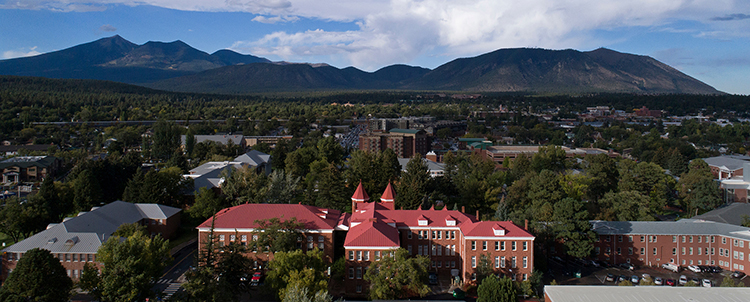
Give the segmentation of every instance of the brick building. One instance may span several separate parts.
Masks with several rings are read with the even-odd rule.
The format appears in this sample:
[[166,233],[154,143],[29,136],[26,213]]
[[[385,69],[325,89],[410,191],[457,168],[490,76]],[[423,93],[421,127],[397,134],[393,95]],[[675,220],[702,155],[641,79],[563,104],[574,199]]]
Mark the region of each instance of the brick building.
[[0,170],[2,170],[3,175],[2,179],[3,183],[30,182],[36,182],[41,181],[49,175],[54,175],[60,168],[62,164],[60,159],[52,156],[19,156],[0,161]]
[[397,157],[408,158],[417,153],[424,155],[430,151],[430,141],[424,130],[419,130],[394,128],[387,133],[370,133],[359,136],[359,149],[364,151],[373,152],[382,151],[388,148],[393,150],[396,153]]
[[157,204],[136,204],[120,201],[116,201],[100,207],[95,207],[89,212],[83,212],[74,218],[69,218],[58,224],[50,224],[47,229],[9,247],[3,249],[2,268],[0,275],[4,281],[26,251],[35,248],[48,249],[54,256],[58,258],[67,271],[67,275],[75,280],[79,278],[85,264],[89,262],[96,262],[96,254],[100,246],[109,239],[119,226],[130,223],[138,223],[144,226],[151,235],[160,235],[167,239],[171,238],[180,226],[180,209]]
[[[504,274],[520,282],[531,275],[533,264],[534,236],[512,222],[478,221],[475,216],[458,211],[440,210],[398,210],[394,208],[395,194],[392,185],[388,185],[379,202],[371,202],[361,183],[352,197],[352,214],[300,204],[246,204],[219,211],[214,222],[215,237],[223,245],[235,240],[246,242],[252,239],[258,225],[253,221],[277,217],[284,220],[294,217],[305,225],[301,232],[299,248],[305,250],[316,248],[322,249],[326,261],[331,263],[339,257],[346,257],[345,289],[349,296],[365,295],[368,287],[363,278],[371,262],[387,257],[398,248],[404,248],[413,256],[423,255],[430,258],[430,270],[445,278],[456,277],[469,281],[475,278],[478,263],[482,256],[487,254],[497,274]],[[206,244],[212,221],[208,220],[199,226],[199,249]],[[269,260],[272,255],[261,251],[252,251],[247,255],[261,262]],[[343,256],[335,253],[343,246]]]
[[598,235],[598,239],[595,244],[594,257],[599,260],[604,260],[616,265],[623,263],[632,263],[638,266],[652,266],[657,267],[666,263],[673,263],[681,266],[696,265],[716,265],[725,270],[738,270],[750,274],[750,228],[723,223],[694,219],[685,219],[678,221],[592,221],[593,229]]

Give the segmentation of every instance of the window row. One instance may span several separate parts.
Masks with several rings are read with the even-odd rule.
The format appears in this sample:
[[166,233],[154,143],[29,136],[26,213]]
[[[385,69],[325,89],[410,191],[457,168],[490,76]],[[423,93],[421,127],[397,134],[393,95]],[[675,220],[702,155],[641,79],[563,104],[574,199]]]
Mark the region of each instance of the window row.
[[[499,251],[505,251],[506,249],[506,241],[494,241],[494,250]],[[515,251],[517,250],[517,246],[516,241],[509,241],[511,246],[511,250]],[[528,241],[522,241],[522,250],[527,252],[528,248]],[[477,241],[471,241],[471,250],[476,250],[477,248]],[[487,250],[488,248],[488,241],[482,241],[482,250]]]
[[[506,257],[504,256],[496,256],[494,260],[494,267],[497,268],[505,268],[506,266]],[[517,257],[513,256],[514,257],[510,257],[510,268],[517,268],[517,262],[516,264]],[[471,267],[476,269],[477,265],[477,258],[476,256],[472,256],[471,261]],[[528,268],[528,257],[524,256],[523,258],[522,256],[522,267],[524,268]]]
[[[365,261],[370,261],[370,251],[357,251],[350,250],[348,253],[348,260]],[[373,251],[374,259],[375,261],[379,261],[383,257],[393,257],[394,255],[392,251]]]
[[[456,245],[448,245],[444,246],[440,245],[417,245],[417,255],[421,255],[428,256],[431,254],[433,256],[443,256],[443,249],[445,256],[455,256]],[[413,254],[412,245],[407,245],[407,250],[410,255]]]
[[[455,268],[456,266],[456,261],[445,261],[445,268]],[[444,261],[432,261],[431,263],[433,268],[442,268],[443,262]]]
[[[456,231],[441,231],[435,230],[431,231],[425,230],[418,230],[417,233],[417,239],[424,240],[431,239],[436,240],[440,240],[444,239],[449,240],[456,240]],[[411,231],[407,231],[407,238],[412,240],[413,236]]]

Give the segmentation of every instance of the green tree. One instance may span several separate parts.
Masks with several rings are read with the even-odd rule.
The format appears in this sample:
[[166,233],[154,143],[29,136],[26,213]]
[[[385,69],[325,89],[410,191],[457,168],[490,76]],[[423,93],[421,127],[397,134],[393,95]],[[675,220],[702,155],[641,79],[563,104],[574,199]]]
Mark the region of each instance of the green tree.
[[598,200],[608,192],[616,190],[619,178],[619,172],[615,160],[610,157],[606,154],[599,154],[595,155],[586,155],[584,158],[585,161],[584,170],[590,180],[587,197],[591,200]]
[[152,156],[164,160],[168,160],[180,146],[180,130],[176,123],[167,121],[161,118],[153,127],[153,135]]
[[66,275],[66,271],[58,259],[45,249],[34,248],[24,253],[13,271],[0,289],[0,300],[5,301],[37,301],[44,302],[67,301],[71,296],[71,292],[73,284],[72,280]]
[[282,221],[283,216],[282,214],[281,219],[276,217],[264,220],[256,220],[255,223],[258,224],[257,230],[259,230],[258,234],[258,240],[254,242],[258,251],[266,250],[272,253],[281,252],[289,252],[297,249],[296,245],[299,234],[304,224],[300,222],[294,217]]
[[591,255],[593,248],[593,244],[596,239],[596,234],[592,229],[591,224],[588,219],[588,212],[585,208],[585,203],[581,201],[570,198],[566,198],[554,204],[554,212],[553,221],[551,225],[553,234],[556,234],[556,239],[563,243],[565,253],[574,257],[585,258]]
[[287,252],[278,252],[274,253],[274,258],[270,261],[268,265],[270,269],[267,278],[268,282],[274,290],[278,293],[281,300],[286,299],[287,288],[296,286],[307,289],[310,292],[316,293],[320,291],[326,291],[328,284],[328,278],[325,273],[326,269],[326,265],[321,251],[317,249],[310,250],[306,252],[299,249]]
[[558,172],[565,170],[566,166],[566,153],[561,147],[557,146],[540,146],[538,152],[534,154],[531,161],[531,165],[534,170],[538,172],[545,170],[549,170]]
[[315,196],[315,205],[319,207],[342,210],[340,211],[351,211],[350,206],[350,201],[348,192],[344,190],[345,184],[341,171],[332,163],[331,163],[319,173],[315,177],[314,189],[317,190]]
[[158,235],[152,238],[143,232],[136,232],[126,238],[112,236],[100,247],[97,253],[97,260],[102,263],[100,288],[103,300],[113,302],[141,300],[151,296],[151,289],[160,276],[170,257],[168,242]]
[[736,282],[733,277],[730,276],[732,275],[726,275],[723,279],[720,285],[720,287],[744,287],[744,283],[740,281],[738,281]]
[[186,136],[185,147],[185,153],[188,157],[192,157],[193,151],[195,147],[196,143],[195,139],[195,135],[192,129],[188,129]]
[[221,247],[221,251],[218,256],[218,260],[215,267],[215,270],[218,276],[218,286],[221,291],[226,291],[227,295],[233,297],[232,301],[238,301],[244,289],[244,284],[241,280],[242,277],[250,278],[246,274],[250,271],[251,265],[251,260],[244,254],[247,252],[246,247],[242,245],[237,241],[233,241],[228,245]]
[[74,205],[78,211],[89,211],[92,207],[100,204],[103,200],[103,196],[102,189],[97,178],[91,171],[87,169],[78,174],[74,181]]
[[10,198],[5,200],[5,201],[0,209],[0,231],[5,234],[11,237],[15,243],[43,228],[44,221],[40,219],[40,216],[46,216],[42,209],[34,209],[29,203],[23,204],[16,198]]
[[624,191],[619,193],[610,192],[605,194],[603,198],[599,200],[599,205],[600,211],[597,219],[612,221],[625,221],[648,220],[653,220],[653,219],[648,206],[650,199],[637,191]]
[[84,267],[81,273],[81,276],[78,282],[78,287],[82,290],[88,292],[88,294],[94,297],[98,300],[101,300],[101,295],[100,290],[98,287],[101,281],[101,278],[99,274],[99,271],[95,264],[91,262],[87,262]]
[[329,136],[318,141],[317,144],[318,155],[318,159],[324,160],[331,163],[340,164],[342,163],[345,151],[343,148],[336,140],[333,136]]
[[501,279],[494,275],[492,275],[482,281],[477,290],[477,302],[510,302],[517,301],[517,292],[512,280],[506,277]]
[[431,291],[426,284],[428,266],[430,261],[428,257],[422,256],[410,257],[408,252],[404,248],[399,248],[393,257],[389,256],[385,256],[379,261],[371,262],[370,266],[363,278],[370,283],[370,298],[374,300],[387,300],[401,298],[405,298],[411,295],[418,295],[422,297]]
[[424,159],[418,153],[411,158],[407,164],[406,169],[401,175],[401,177],[396,187],[396,190],[398,194],[396,198],[396,208],[401,208],[411,210],[418,209],[426,195],[430,180],[430,178],[427,165]]
[[225,201],[221,196],[217,196],[214,190],[203,187],[201,187],[195,197],[195,203],[188,210],[188,214],[197,221],[201,221],[206,219],[218,211],[228,206]]
[[480,255],[479,259],[477,263],[477,268],[476,272],[477,276],[477,283],[481,283],[482,280],[487,277],[493,275],[494,271],[492,262],[489,252],[484,254]]
[[328,294],[328,291],[324,290],[313,293],[311,293],[307,287],[302,286],[298,283],[288,286],[285,292],[284,298],[281,302],[333,302],[333,298]]
[[299,186],[300,184],[300,177],[293,176],[291,173],[286,173],[282,170],[275,170],[269,175],[266,192],[266,202],[271,203],[291,203],[293,199],[297,196],[300,190]]
[[237,205],[247,203],[261,203],[266,199],[267,183],[267,178],[264,173],[259,173],[247,167],[236,168],[231,167],[222,171],[220,175],[224,180],[221,186],[222,193],[230,200],[232,205]]

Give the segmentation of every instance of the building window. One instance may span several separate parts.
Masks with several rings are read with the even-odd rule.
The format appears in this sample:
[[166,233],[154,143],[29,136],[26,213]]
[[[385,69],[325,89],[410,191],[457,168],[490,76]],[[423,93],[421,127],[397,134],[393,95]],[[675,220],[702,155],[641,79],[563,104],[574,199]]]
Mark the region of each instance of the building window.
[[230,242],[235,242],[236,240],[236,235],[232,234],[231,236],[230,234]]
[[645,242],[645,236],[640,236],[640,242]]
[[437,236],[438,234],[437,239],[442,239],[442,233],[441,231],[437,231]]
[[476,268],[476,256],[472,256],[471,261],[471,266],[472,268]]
[[422,245],[418,245],[418,255],[422,255]]
[[722,237],[722,244],[726,244],[726,238],[724,237]]
[[450,255],[450,245],[446,245],[445,248],[445,254],[446,256]]
[[511,268],[516,268],[516,258],[514,255],[511,259]]
[[449,231],[445,231],[445,239],[450,239],[450,233]]
[[91,262],[92,260],[93,262],[93,254],[87,254],[87,261]]
[[698,243],[702,243],[702,236],[699,236],[697,237]]
[[672,242],[675,243],[677,242],[677,236],[672,236]]
[[434,269],[436,266],[436,261],[432,260],[434,261],[431,261],[431,265]]
[[[70,262],[70,254],[64,254],[65,256],[65,260],[66,262]],[[20,257],[19,258],[20,260]]]
[[609,236],[604,237],[607,239],[604,241],[608,242],[611,242],[611,237]]
[[455,231],[451,231],[451,240],[454,240],[455,238]]
[[354,251],[349,251],[349,260],[354,260]]
[[657,248],[653,248],[653,255],[657,255]]
[[686,248],[684,247],[682,247],[682,255],[685,255],[686,253]]
[[437,256],[441,256],[442,254],[442,250],[443,250],[442,246],[438,245],[436,249],[437,249]]
[[349,279],[354,279],[354,268],[349,268]]
[[431,245],[431,252],[432,256],[435,256],[436,255],[436,251],[437,249],[436,245]]
[[527,258],[525,255],[522,260],[523,262],[523,268],[527,268]]
[[455,254],[455,245],[451,245],[451,256],[454,256]]
[[693,249],[691,246],[689,249],[689,254],[692,255],[693,255]]
[[412,239],[412,233],[409,229],[409,231],[407,231],[407,237],[408,239]]
[[78,254],[72,254],[72,262],[78,262]]
[[503,242],[500,242],[500,246],[502,251],[505,251],[505,241],[501,241]]
[[672,255],[676,255],[677,253],[677,248],[673,248],[672,251]]
[[689,243],[693,243],[693,236],[689,236]]
[[370,253],[369,251],[365,251],[364,254],[364,259],[365,261],[369,261],[369,257]]
[[495,249],[497,252],[500,248],[499,245],[499,241],[495,241]]
[[356,278],[358,279],[362,279],[362,269],[361,267],[357,267],[356,270]]
[[476,250],[476,241],[471,241],[471,250]]
[[611,255],[611,249],[610,247],[606,247],[605,254],[609,255],[610,253]]
[[502,256],[500,260],[500,267],[505,268],[506,265],[506,261],[505,256]]
[[451,268],[455,268],[456,266],[456,265],[455,261],[451,261]]
[[618,255],[621,255],[621,248],[619,247],[618,246],[616,250]]
[[511,246],[513,251],[517,250],[516,249],[516,241],[511,241]]
[[437,263],[437,267],[440,268],[442,268],[442,261],[438,261]]
[[682,238],[682,243],[685,243],[686,241],[686,236],[683,235]]
[[499,268],[500,266],[500,261],[499,256],[496,256],[495,259],[495,268]]
[[628,236],[628,242],[633,242],[633,236]]
[[361,261],[362,259],[362,251],[356,251],[357,259],[357,261]]
[[600,247],[595,247],[595,254],[598,255],[600,254]]
[[416,239],[421,239],[419,240],[423,239],[422,233],[421,229],[419,232],[418,230],[418,238]]
[[622,242],[623,241],[623,237],[624,236],[620,235],[618,237],[618,242]]
[[483,250],[485,250],[486,252],[487,248],[487,241],[483,241]]
[[362,291],[362,285],[356,285],[356,291],[357,293],[361,293]]
[[525,241],[521,244],[523,244],[523,251],[527,251],[528,249],[528,242]]
[[432,231],[432,237],[431,238],[435,239],[436,237],[436,231]]
[[219,235],[219,246],[222,247],[225,245],[225,235]]
[[[378,261],[380,260],[381,256],[381,252],[379,251],[375,251],[375,260]],[[409,254],[411,254],[411,245],[409,245]]]
[[645,254],[645,248],[641,247],[640,250],[640,254],[643,255]]
[[632,247],[628,247],[628,255],[633,255],[633,249]]

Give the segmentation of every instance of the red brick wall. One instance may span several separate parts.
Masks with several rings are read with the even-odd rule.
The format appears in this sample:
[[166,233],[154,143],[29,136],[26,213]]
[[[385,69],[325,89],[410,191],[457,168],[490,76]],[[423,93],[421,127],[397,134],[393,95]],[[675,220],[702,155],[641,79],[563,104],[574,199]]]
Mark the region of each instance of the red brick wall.
[[[514,273],[516,276],[516,281],[523,281],[523,275],[526,274],[527,278],[530,277],[533,269],[533,241],[529,240],[508,240],[504,239],[492,240],[482,240],[466,239],[465,244],[466,250],[463,256],[465,266],[465,271],[462,278],[467,281],[472,280],[472,275],[478,271],[472,264],[472,257],[475,257],[477,267],[482,255],[489,254],[490,261],[495,273],[502,274],[511,278]],[[500,263],[501,267],[495,269],[495,257],[500,257],[500,260],[505,256],[505,268],[502,267],[502,260]],[[512,267],[512,258],[516,256],[516,268]],[[527,257],[527,264],[525,268],[523,266],[523,257]],[[495,242],[499,243],[499,250],[495,250]],[[523,249],[523,242],[527,242],[527,246],[526,250]],[[476,242],[475,249],[472,249],[472,242]],[[516,242],[516,249],[513,251],[513,242]],[[484,249],[484,242],[487,242],[487,250]],[[505,250],[502,249],[502,242],[505,242]]]
[[[247,240],[245,243],[248,247],[248,252],[245,256],[262,261],[268,261],[273,258],[273,254],[265,252],[260,247],[257,251],[253,251],[253,232],[238,232],[228,231],[224,232],[220,231],[215,231],[214,234],[216,242],[215,247],[218,249],[221,245],[220,241],[223,234],[224,238],[223,244],[228,245],[231,241],[232,235],[236,235],[235,240],[242,242],[242,235],[246,235]],[[323,251],[323,258],[328,263],[332,263],[334,255],[334,248],[333,233],[301,233],[302,241],[298,243],[303,251],[307,251],[310,242],[308,242],[308,236],[312,236],[313,241],[312,242],[313,249],[319,247],[319,237],[323,236],[323,242],[324,246]],[[199,232],[199,251],[203,250],[208,239],[208,232]]]

